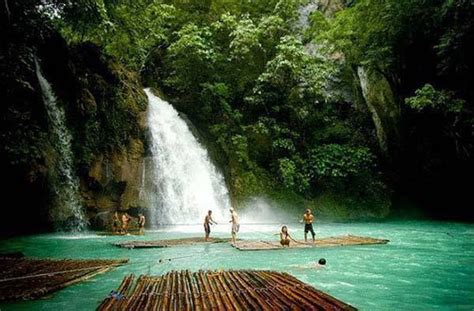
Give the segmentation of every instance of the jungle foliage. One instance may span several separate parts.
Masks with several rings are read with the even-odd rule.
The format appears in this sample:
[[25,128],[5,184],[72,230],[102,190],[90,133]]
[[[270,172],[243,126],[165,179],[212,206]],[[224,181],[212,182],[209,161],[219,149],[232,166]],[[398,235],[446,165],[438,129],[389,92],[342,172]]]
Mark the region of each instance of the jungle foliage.
[[[188,116],[225,155],[225,165],[233,194],[241,198],[262,192],[287,191],[309,200],[328,193],[351,206],[375,206],[382,210],[389,206],[390,188],[414,170],[409,157],[423,159],[431,156],[456,162],[460,158],[469,159],[472,148],[469,131],[472,126],[472,70],[473,4],[470,0],[436,0],[432,1],[380,0],[339,1],[341,10],[312,12],[307,23],[300,24],[299,8],[307,4],[308,0],[83,0],[71,1],[45,0],[33,2],[45,21],[54,25],[71,44],[91,42],[119,61],[129,70],[139,72],[144,84],[159,88],[174,105]],[[398,97],[403,113],[409,116],[403,125],[406,142],[401,158],[394,167],[387,166],[379,152],[370,115],[360,104],[361,99],[355,88],[354,71],[359,66],[375,68],[388,79]],[[420,133],[429,132],[433,127],[447,129],[421,138],[427,147],[423,152],[415,148],[420,137],[412,134],[417,125],[423,127]],[[433,149],[433,140],[441,135],[449,146],[455,145],[457,149],[441,154]],[[434,123],[424,122],[426,115],[436,115]]]

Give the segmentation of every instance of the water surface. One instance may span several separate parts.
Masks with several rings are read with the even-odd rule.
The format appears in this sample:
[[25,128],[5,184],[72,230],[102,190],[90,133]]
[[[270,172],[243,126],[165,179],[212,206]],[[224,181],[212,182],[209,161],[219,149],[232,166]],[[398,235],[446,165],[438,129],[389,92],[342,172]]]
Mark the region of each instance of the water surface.
[[[130,263],[82,283],[74,285],[55,293],[52,297],[36,301],[20,302],[0,305],[0,310],[93,310],[108,293],[119,285],[123,277],[128,273],[160,275],[174,269],[189,269],[193,271],[201,269],[270,269],[291,273],[303,281],[363,310],[474,310],[474,225],[457,223],[418,221],[405,221],[401,222],[333,224],[316,224],[316,232],[320,237],[349,234],[391,239],[388,245],[361,246],[248,252],[239,251],[226,244],[203,245],[158,249],[141,249],[131,250],[116,248],[110,244],[114,242],[138,239],[165,239],[200,235],[202,226],[182,226],[149,232],[143,237],[126,236],[112,237],[99,236],[94,233],[75,235],[60,233],[20,237],[0,242],[0,251],[23,251],[27,256],[59,258],[130,258]],[[276,239],[280,224],[258,225],[242,225],[241,238]],[[310,269],[305,266],[322,257],[326,258],[327,266],[322,269]],[[225,237],[230,229],[226,224],[214,227],[213,236]],[[294,238],[303,238],[301,224],[293,224],[288,226]],[[173,259],[160,264],[157,260],[169,258]]]

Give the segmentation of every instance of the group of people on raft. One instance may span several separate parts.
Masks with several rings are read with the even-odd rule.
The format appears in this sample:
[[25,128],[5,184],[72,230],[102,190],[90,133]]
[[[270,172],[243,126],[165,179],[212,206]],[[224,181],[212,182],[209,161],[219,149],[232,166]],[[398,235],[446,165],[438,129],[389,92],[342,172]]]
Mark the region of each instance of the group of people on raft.
[[[114,212],[112,220],[112,229],[115,234],[128,234],[129,226],[132,217],[127,214],[126,212],[121,215],[121,221],[118,212]],[[315,234],[313,226],[314,217],[311,210],[307,209],[303,216],[302,220],[300,222],[304,223],[304,238],[307,243],[307,237],[308,233],[311,233],[313,242],[315,242]],[[237,235],[240,229],[239,217],[236,211],[232,208],[230,208],[230,218],[229,223],[231,223],[231,231],[232,243],[236,243]],[[285,225],[281,227],[280,236],[280,244],[284,247],[289,247],[291,241],[298,243],[290,234],[287,226]],[[211,231],[211,225],[218,223],[212,219],[212,210],[209,210],[204,220],[205,241],[208,241]],[[145,216],[141,213],[137,217],[137,222],[140,234],[143,234],[146,221]]]
[[[315,234],[313,226],[314,217],[311,210],[307,209],[304,214],[302,219],[300,222],[304,223],[304,238],[307,243],[307,234],[311,232],[313,243],[315,242]],[[231,236],[232,234],[232,243],[236,243],[236,238],[240,228],[239,219],[238,215],[232,207],[230,210],[231,216],[230,223],[232,223]],[[298,243],[290,234],[287,226],[285,225],[281,227],[280,236],[280,244],[284,247],[289,247],[291,241]],[[212,218],[212,212],[210,209],[205,217],[204,221],[205,241],[209,240],[211,229],[211,225],[218,224]]]
[[[229,222],[230,223],[232,224],[231,229],[232,244],[236,242],[237,233],[239,232],[240,228],[239,217],[236,211],[232,208],[230,208],[231,218]],[[218,224],[212,218],[212,212],[210,209],[205,217],[204,221],[205,241],[208,241],[211,230],[211,225],[216,224]]]
[[[118,212],[113,213],[112,222],[112,229],[114,234],[128,234],[128,233],[130,222],[133,218],[127,213],[126,212],[121,215],[121,220],[119,217]],[[140,235],[141,234],[143,234],[146,221],[146,220],[145,216],[141,213],[139,214],[138,215],[137,222]]]

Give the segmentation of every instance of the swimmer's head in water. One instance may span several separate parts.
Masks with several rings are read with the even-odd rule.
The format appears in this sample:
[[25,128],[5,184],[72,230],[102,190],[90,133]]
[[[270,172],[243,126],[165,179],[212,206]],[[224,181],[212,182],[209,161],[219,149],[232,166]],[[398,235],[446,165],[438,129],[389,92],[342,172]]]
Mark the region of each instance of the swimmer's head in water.
[[311,212],[310,208],[309,210],[308,208],[306,211],[307,214],[310,214]]
[[286,233],[288,231],[287,226],[283,226],[282,225],[281,232]]
[[319,259],[318,263],[321,265],[325,265],[326,264],[326,260],[324,258],[320,258],[322,259]]

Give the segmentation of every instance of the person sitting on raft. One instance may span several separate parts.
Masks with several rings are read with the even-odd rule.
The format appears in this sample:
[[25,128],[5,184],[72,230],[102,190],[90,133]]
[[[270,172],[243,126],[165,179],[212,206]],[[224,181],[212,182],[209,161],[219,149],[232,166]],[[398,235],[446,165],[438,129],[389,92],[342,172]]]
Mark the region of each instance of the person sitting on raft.
[[211,232],[210,225],[214,224],[218,224],[212,218],[212,212],[213,211],[209,210],[207,215],[205,216],[204,223],[205,237],[205,241],[208,241],[210,233]]
[[280,234],[280,243],[283,247],[285,246],[290,247],[290,240],[293,240],[294,242],[298,242],[292,238],[289,233],[287,226],[282,226]]

